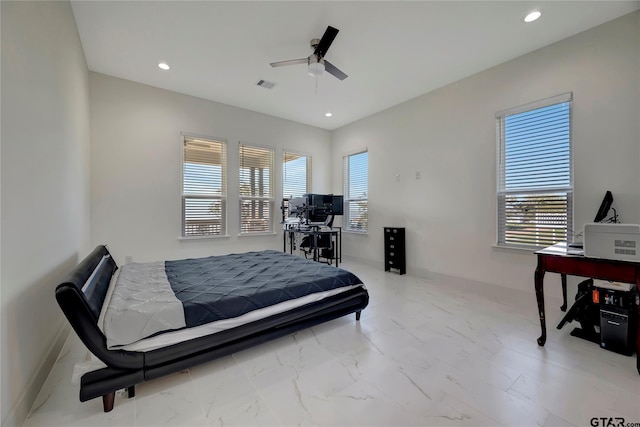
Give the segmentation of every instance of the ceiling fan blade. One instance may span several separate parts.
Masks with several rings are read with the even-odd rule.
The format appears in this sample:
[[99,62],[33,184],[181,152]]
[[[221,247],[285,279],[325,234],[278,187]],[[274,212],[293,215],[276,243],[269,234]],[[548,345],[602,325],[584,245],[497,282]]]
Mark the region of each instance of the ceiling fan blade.
[[271,67],[276,67],[292,65],[301,64],[307,64],[308,62],[308,58],[301,58],[299,59],[295,59],[276,62],[270,63]]
[[348,76],[343,72],[328,61],[324,59],[325,70],[340,80],[345,80]]
[[325,32],[313,53],[323,58],[334,40],[339,30],[333,27],[328,26]]

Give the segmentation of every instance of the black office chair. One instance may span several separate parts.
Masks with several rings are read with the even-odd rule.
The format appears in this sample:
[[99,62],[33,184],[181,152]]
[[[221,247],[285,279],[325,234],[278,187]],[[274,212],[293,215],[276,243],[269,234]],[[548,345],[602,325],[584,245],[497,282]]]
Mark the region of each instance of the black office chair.
[[320,234],[316,236],[312,235],[307,235],[301,240],[300,247],[305,255],[305,258],[314,257],[314,252],[317,252],[318,261],[321,259],[325,259],[328,264],[331,264],[334,258],[334,252],[333,243],[330,234]]
[[[320,233],[316,235],[311,234],[304,236],[300,243],[300,247],[303,251],[306,259],[310,254],[313,259],[314,257],[314,253],[317,253],[317,261],[324,259],[330,266],[335,258],[335,250],[331,234],[327,233]],[[331,228],[333,223],[334,217],[333,215],[329,215],[325,221],[323,226]]]

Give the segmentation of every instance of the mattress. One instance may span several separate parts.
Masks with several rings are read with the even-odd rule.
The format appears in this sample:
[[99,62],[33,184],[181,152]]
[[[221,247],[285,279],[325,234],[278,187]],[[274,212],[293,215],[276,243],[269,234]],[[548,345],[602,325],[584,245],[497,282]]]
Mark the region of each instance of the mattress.
[[317,301],[363,285],[357,277],[348,271],[276,251],[263,251],[193,259],[128,265],[122,267],[105,301],[101,315],[101,328],[107,338],[108,348],[136,351],[147,351],[228,329]]

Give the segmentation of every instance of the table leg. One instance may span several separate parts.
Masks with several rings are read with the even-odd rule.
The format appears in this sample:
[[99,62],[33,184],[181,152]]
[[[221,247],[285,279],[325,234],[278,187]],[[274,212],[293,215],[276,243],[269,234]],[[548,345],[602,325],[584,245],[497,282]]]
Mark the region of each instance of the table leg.
[[314,233],[313,236],[314,248],[314,252],[313,257],[314,261],[318,262],[319,261],[318,252],[318,237],[317,233]]
[[546,339],[546,333],[545,310],[544,305],[543,282],[545,272],[540,264],[540,259],[538,265],[535,271],[535,289],[538,308],[539,315],[542,334],[537,340],[539,346],[544,346]]
[[567,281],[566,274],[561,274],[562,289],[563,297],[563,305],[559,308],[564,312],[566,312],[567,308]]

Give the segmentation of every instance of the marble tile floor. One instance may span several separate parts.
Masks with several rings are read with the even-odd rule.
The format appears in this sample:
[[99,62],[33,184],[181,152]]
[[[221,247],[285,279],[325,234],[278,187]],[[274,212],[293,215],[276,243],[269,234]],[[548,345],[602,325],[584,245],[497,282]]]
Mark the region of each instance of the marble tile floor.
[[101,398],[79,403],[79,386],[71,382],[74,365],[86,357],[86,350],[72,331],[24,426],[336,426],[589,426],[593,417],[623,417],[627,423],[640,423],[640,378],[635,367],[635,358],[616,354],[569,335],[574,323],[559,331],[554,327],[562,317],[559,300],[547,298],[548,339],[545,348],[535,344],[540,332],[534,293],[462,281],[436,281],[389,273],[352,261],[341,266],[357,274],[366,283],[372,298],[359,323],[350,315],[172,375],[136,386],[136,396],[129,400],[124,393],[117,394],[114,411],[103,413]]

